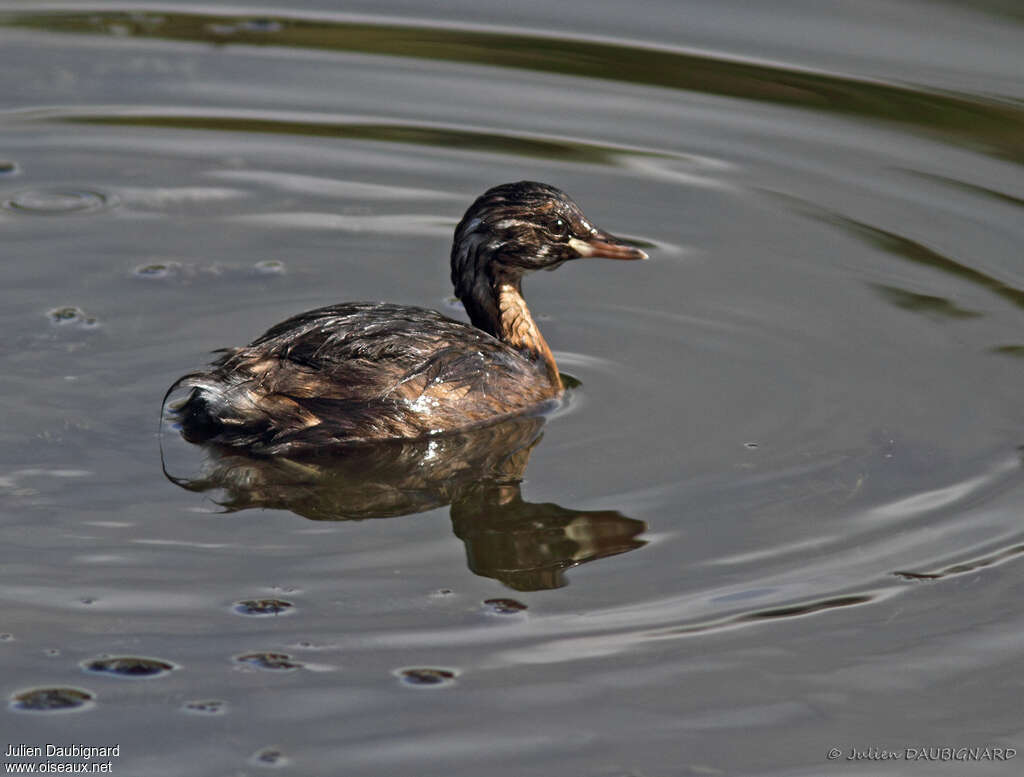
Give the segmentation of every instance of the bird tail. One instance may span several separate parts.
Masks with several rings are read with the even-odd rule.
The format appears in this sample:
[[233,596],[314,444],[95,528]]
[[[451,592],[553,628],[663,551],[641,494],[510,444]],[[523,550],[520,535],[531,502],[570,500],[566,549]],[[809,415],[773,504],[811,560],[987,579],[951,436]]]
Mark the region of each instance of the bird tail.
[[[223,433],[224,427],[218,408],[224,405],[223,386],[211,380],[209,374],[198,372],[182,376],[170,386],[163,398],[163,415],[178,427],[184,439],[193,443],[200,443],[208,441]],[[172,396],[184,388],[188,393],[183,398],[172,400]]]

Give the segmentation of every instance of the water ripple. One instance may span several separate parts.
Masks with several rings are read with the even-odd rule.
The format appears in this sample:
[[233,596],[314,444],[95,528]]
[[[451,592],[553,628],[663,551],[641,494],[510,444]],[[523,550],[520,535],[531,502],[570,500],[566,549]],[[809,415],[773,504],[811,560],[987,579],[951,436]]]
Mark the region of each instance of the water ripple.
[[896,520],[904,522],[908,519],[930,513],[966,502],[969,498],[988,497],[992,495],[993,488],[1000,488],[1008,485],[1007,476],[1018,474],[1020,470],[1020,462],[1016,457],[1006,459],[992,467],[989,471],[950,485],[909,496],[902,496],[896,500],[876,507],[861,517],[860,521],[869,522]]
[[11,211],[28,215],[47,216],[80,215],[96,213],[116,205],[118,200],[114,196],[91,190],[55,187],[22,191],[7,199],[0,200],[0,206]]
[[[1012,285],[990,273],[975,268],[966,263],[945,255],[917,240],[855,219],[791,195],[769,190],[759,190],[764,194],[786,203],[796,212],[839,229],[871,246],[906,262],[931,268],[991,292],[1018,307],[1024,307],[1024,290]],[[934,310],[937,303],[948,316],[950,310],[943,299],[931,297],[925,304]],[[908,299],[905,292],[898,290],[896,297],[889,295],[889,299],[905,307]],[[956,311],[961,314],[966,312],[968,317],[973,317],[969,311]],[[914,302],[920,304],[920,298]]]
[[895,571],[893,575],[906,580],[937,580],[976,571],[1015,559],[1024,553],[1024,544],[1018,543],[985,555],[943,567],[931,572]]
[[256,183],[282,191],[361,200],[399,200],[416,199],[434,201],[445,199],[462,202],[464,195],[438,190],[393,186],[346,180],[265,170],[216,170],[207,172],[208,176],[235,181]]
[[231,217],[230,221],[259,227],[283,227],[306,230],[335,230],[356,233],[374,233],[392,235],[401,234],[446,237],[450,234],[453,224],[437,217],[421,216],[407,214],[374,216],[313,212],[271,212],[247,214]]
[[983,147],[991,153],[1019,161],[1024,160],[1024,108],[1014,102],[972,95],[945,93],[717,52],[606,38],[548,34],[534,30],[462,25],[457,27],[428,22],[398,24],[392,19],[333,14],[287,13],[258,17],[211,12],[196,5],[152,19],[131,11],[55,4],[42,10],[0,13],[0,25],[60,33],[163,39],[217,45],[269,46],[437,60],[528,70],[696,92],[906,124],[965,146]]
[[[417,145],[580,163],[629,167],[625,160],[637,157],[690,159],[685,155],[622,145],[604,144],[556,136],[505,132],[489,129],[421,122],[384,121],[325,114],[256,111],[123,106],[105,106],[101,109],[55,108],[7,111],[6,116],[13,120],[36,121],[60,121],[76,124],[294,135]],[[684,174],[677,171],[664,175],[677,177]]]

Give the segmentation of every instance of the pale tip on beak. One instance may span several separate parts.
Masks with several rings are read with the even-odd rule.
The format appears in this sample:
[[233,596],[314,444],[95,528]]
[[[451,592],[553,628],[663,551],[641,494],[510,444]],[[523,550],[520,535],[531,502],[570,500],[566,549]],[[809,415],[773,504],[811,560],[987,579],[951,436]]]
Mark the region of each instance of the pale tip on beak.
[[606,258],[620,260],[648,260],[648,254],[639,248],[627,245],[608,235],[601,235],[601,237],[596,236],[589,240],[581,240],[577,238],[571,238],[567,243],[582,257]]

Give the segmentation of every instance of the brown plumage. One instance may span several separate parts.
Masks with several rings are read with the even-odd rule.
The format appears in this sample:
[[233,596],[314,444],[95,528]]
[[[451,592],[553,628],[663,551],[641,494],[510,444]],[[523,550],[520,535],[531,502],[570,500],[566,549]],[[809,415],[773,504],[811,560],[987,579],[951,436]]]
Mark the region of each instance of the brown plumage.
[[182,386],[190,393],[171,409],[187,440],[244,448],[256,453],[295,453],[340,443],[426,436],[463,429],[540,408],[561,396],[563,388],[555,361],[520,293],[523,274],[538,269],[554,269],[568,260],[586,256],[641,260],[647,255],[591,225],[574,202],[556,188],[531,181],[492,187],[471,206],[456,228],[451,257],[452,282],[472,321],[471,326],[426,309],[382,303],[343,303],[303,313],[278,324],[248,346],[227,350],[206,370],[181,377],[167,394]]

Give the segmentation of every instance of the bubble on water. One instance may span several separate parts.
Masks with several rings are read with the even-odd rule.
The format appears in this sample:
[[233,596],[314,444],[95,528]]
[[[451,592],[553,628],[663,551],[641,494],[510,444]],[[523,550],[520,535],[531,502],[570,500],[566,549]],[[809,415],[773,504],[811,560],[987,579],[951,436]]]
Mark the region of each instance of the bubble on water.
[[204,715],[222,715],[226,713],[227,709],[227,702],[220,700],[194,700],[185,702],[182,709],[190,713]]
[[253,272],[258,275],[266,275],[271,276],[284,275],[287,271],[285,263],[279,260],[265,260],[253,264]]
[[268,278],[279,277],[288,273],[284,262],[277,260],[260,261],[248,266],[226,265],[218,263],[202,264],[194,262],[169,259],[156,259],[137,266],[131,271],[132,277],[146,281],[156,281],[188,284],[219,279],[238,282],[255,278]]
[[0,201],[0,206],[15,212],[32,215],[52,216],[86,214],[95,213],[116,205],[116,198],[98,191],[60,188],[45,188],[20,192],[7,199]]
[[17,693],[12,698],[11,707],[16,710],[36,712],[65,711],[85,708],[92,705],[94,694],[86,690],[62,687],[32,689]]
[[75,306],[63,306],[47,311],[47,316],[52,324],[57,326],[84,329],[91,329],[99,326],[99,322],[95,317],[88,314],[81,309]]
[[83,666],[87,671],[99,673],[107,673],[127,677],[153,677],[162,675],[175,669],[174,665],[164,660],[130,656],[123,657],[103,657],[85,662]]
[[180,275],[182,271],[182,265],[178,262],[170,261],[168,262],[157,262],[136,267],[133,271],[133,275],[138,278],[160,280]]
[[261,766],[278,767],[285,766],[290,762],[286,755],[278,747],[266,747],[259,750],[251,756],[250,761],[255,765]]
[[417,667],[396,670],[395,673],[404,684],[419,687],[441,687],[453,684],[457,675],[456,671],[448,669],[436,668]]
[[261,599],[257,600],[243,600],[235,603],[233,608],[236,613],[249,616],[267,616],[285,614],[293,612],[294,604],[285,600],[275,599]]
[[281,670],[286,671],[299,669],[303,667],[302,663],[294,661],[290,655],[282,653],[266,652],[252,653],[236,656],[236,661],[254,666],[262,669],[271,670]]

